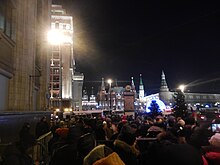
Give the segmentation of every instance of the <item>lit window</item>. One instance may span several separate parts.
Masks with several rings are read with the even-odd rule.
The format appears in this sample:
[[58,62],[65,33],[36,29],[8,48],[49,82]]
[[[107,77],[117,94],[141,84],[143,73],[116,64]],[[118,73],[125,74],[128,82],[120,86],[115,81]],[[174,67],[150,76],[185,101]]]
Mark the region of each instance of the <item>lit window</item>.
[[59,23],[57,21],[55,24],[55,29],[59,29]]

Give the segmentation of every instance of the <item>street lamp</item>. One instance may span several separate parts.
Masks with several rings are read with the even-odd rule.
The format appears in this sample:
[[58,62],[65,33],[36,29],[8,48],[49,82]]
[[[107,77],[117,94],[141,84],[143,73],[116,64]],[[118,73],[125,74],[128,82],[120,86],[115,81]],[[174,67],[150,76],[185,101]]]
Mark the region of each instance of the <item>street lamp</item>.
[[185,86],[186,85],[180,85],[179,88],[181,91],[182,92],[184,92]]
[[109,98],[110,96],[109,105],[109,112],[111,112],[111,88],[112,80],[111,79],[107,79],[109,80],[107,81],[109,85]]

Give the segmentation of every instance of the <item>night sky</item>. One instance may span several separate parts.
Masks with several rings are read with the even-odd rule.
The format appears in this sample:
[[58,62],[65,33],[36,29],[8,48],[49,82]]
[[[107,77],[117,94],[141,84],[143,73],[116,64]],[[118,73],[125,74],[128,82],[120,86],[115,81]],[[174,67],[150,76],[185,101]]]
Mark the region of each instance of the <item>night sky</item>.
[[117,79],[119,87],[130,83],[130,77],[134,77],[136,86],[138,91],[139,79],[139,73],[143,75],[144,86],[146,94],[156,93],[159,89],[162,69],[165,73],[168,86],[172,91],[181,84],[188,84],[187,90],[191,92],[199,92],[220,93],[220,20],[220,8],[218,1],[186,0],[171,1],[157,0],[92,0],[57,0],[56,4],[62,4],[73,17],[74,29],[74,51],[76,59],[76,70],[85,74],[85,81],[84,85],[89,91],[93,85],[96,91],[101,82],[101,77],[108,78]]

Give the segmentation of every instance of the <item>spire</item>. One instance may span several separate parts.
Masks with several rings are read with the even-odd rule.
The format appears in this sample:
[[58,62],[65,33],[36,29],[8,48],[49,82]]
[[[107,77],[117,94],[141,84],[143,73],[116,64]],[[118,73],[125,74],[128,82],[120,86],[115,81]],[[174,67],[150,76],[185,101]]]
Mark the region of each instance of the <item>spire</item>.
[[105,88],[104,77],[103,79],[102,77],[101,90],[103,90],[104,92]]
[[132,76],[131,78],[131,82],[132,90],[135,90],[134,78]]
[[161,84],[160,91],[169,91],[166,81],[164,72],[162,69],[161,80]]
[[140,74],[140,85],[143,85],[142,76],[142,74]]
[[87,93],[86,86],[83,91],[83,96],[87,95]]
[[139,98],[141,101],[144,97],[144,87],[142,78],[142,74],[140,74],[140,78],[139,91]]
[[91,91],[91,95],[94,95],[94,87],[92,87]]

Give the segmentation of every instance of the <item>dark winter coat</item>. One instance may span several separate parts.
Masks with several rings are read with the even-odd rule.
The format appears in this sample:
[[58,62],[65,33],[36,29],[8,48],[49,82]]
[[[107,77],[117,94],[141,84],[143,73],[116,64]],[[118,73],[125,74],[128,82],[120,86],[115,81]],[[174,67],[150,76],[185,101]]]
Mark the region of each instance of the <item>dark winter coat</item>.
[[137,149],[135,147],[128,144],[121,140],[118,140],[118,139],[114,141],[114,150],[120,157],[123,162],[127,165],[137,165],[138,163],[138,157],[139,153]]

